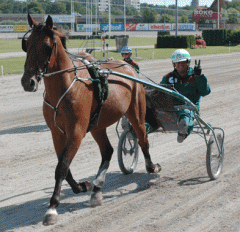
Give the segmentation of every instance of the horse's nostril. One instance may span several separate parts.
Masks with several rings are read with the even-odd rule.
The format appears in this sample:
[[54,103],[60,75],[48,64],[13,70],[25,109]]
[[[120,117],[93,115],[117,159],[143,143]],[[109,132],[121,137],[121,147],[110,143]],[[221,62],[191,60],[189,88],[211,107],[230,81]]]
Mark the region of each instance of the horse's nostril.
[[30,79],[30,86],[33,87],[35,86],[35,81],[32,79]]

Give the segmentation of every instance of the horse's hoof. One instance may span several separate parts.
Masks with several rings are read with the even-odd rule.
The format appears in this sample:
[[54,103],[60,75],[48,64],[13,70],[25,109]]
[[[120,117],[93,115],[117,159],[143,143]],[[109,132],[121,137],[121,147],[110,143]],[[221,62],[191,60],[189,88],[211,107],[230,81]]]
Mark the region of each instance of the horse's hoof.
[[81,186],[82,190],[82,192],[85,192],[93,190],[93,186],[90,182],[86,181],[84,182],[80,182],[79,185]]
[[161,170],[161,166],[158,164],[155,165],[154,173],[159,173]]
[[103,192],[99,191],[97,192],[92,192],[91,196],[90,203],[92,207],[98,206],[102,204],[102,198],[103,200],[102,193]]
[[48,209],[44,217],[43,224],[43,225],[47,226],[56,224],[58,221],[58,215],[56,209]]
[[157,173],[161,171],[161,166],[158,164],[154,164],[156,165],[152,164],[151,166],[146,168],[148,173]]

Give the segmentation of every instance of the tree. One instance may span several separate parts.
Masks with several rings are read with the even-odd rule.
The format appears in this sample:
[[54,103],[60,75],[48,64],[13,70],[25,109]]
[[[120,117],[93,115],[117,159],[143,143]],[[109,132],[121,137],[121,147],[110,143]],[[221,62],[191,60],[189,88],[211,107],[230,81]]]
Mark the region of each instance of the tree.
[[228,21],[226,22],[230,23],[237,24],[238,22],[237,14],[229,14],[228,19]]
[[13,4],[13,12],[12,13],[14,14],[19,13],[23,13],[23,3],[15,1]]
[[138,15],[138,13],[137,9],[132,6],[126,6],[125,11],[126,9],[126,15],[133,15],[131,16],[135,15]]
[[66,9],[66,4],[59,2],[55,2],[51,4],[50,4],[48,8],[47,10],[46,8],[46,14],[66,14],[68,13]]
[[28,12],[31,14],[44,14],[45,12],[42,8],[41,4],[38,2],[30,2],[28,5]]
[[5,1],[0,4],[0,8],[3,14],[11,14],[13,11],[13,1],[11,0],[9,1]]
[[209,22],[209,20],[207,19],[202,18],[201,20],[200,18],[198,23],[201,24],[208,24]]
[[[84,4],[77,2],[75,2],[74,5],[74,9],[75,13],[77,13],[82,14],[82,15],[86,13],[86,7],[82,5]],[[95,6],[94,9],[96,9]]]
[[175,22],[175,19],[170,15],[166,14],[162,14],[161,17],[160,21],[158,22],[163,23],[165,22],[166,23],[171,23]]
[[238,23],[238,19],[237,19],[239,12],[237,9],[231,7],[227,9],[228,21],[228,23]]
[[142,14],[142,18],[144,23],[156,23],[157,21],[157,14],[155,10],[156,9],[147,8],[143,10]]
[[111,7],[111,14],[114,15],[123,15],[123,12],[120,8],[116,7]]
[[180,23],[188,23],[189,21],[187,16],[185,15],[184,14],[181,18]]

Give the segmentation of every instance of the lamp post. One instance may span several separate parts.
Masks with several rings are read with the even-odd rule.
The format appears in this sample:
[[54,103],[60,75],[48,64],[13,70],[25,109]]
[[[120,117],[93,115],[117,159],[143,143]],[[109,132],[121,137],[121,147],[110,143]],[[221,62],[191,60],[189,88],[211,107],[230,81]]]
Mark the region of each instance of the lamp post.
[[217,22],[218,27],[217,27],[219,30],[219,0],[218,1],[218,24]]
[[178,1],[176,0],[176,32],[175,34],[177,37],[178,33]]
[[126,13],[125,4],[125,0],[124,1],[124,30],[126,36]]
[[111,37],[111,5],[110,4],[111,0],[107,0],[109,1],[109,40]]
[[74,32],[74,24],[73,20],[74,14],[73,16],[74,8],[72,0],[71,1],[71,32]]

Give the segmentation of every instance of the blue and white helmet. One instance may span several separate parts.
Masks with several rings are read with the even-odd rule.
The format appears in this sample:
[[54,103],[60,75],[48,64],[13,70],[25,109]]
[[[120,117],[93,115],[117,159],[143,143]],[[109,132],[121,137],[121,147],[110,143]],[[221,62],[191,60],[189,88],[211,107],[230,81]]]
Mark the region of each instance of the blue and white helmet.
[[121,51],[121,54],[126,53],[131,53],[132,55],[132,49],[130,47],[126,46],[124,46]]
[[172,55],[172,62],[175,63],[176,63],[188,60],[189,64],[191,60],[191,59],[190,55],[187,50],[183,49],[179,49],[175,51]]

